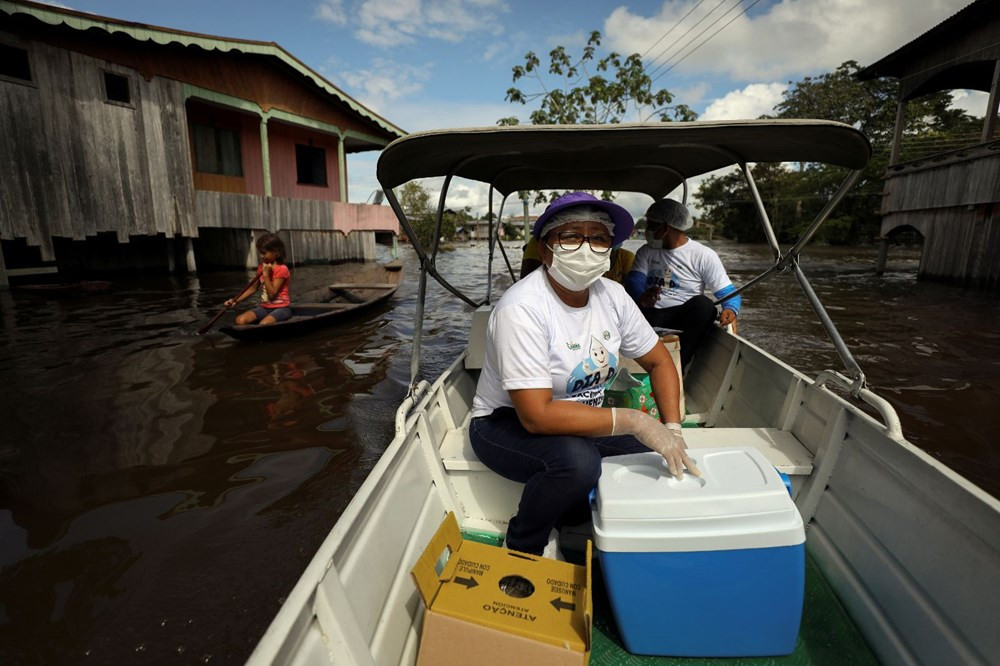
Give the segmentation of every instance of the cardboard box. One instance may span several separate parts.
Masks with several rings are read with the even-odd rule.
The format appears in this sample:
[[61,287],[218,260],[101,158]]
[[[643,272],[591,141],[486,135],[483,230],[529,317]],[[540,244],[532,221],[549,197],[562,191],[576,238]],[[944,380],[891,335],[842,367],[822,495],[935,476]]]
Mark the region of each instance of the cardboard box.
[[464,540],[454,514],[449,513],[411,571],[425,608],[417,666],[544,664],[586,666],[589,662],[592,609],[591,604],[591,543],[587,544],[586,567]]
[[[623,390],[606,389],[605,394],[604,407],[620,407],[638,409],[649,414],[655,418],[659,418],[659,414],[652,391],[648,374],[632,359],[621,358],[621,368],[628,371],[635,379],[640,381],[642,385]],[[680,343],[677,335],[665,335],[660,338],[660,342],[666,347],[677,369],[679,386],[679,409],[682,420],[685,414],[685,403],[680,356]]]

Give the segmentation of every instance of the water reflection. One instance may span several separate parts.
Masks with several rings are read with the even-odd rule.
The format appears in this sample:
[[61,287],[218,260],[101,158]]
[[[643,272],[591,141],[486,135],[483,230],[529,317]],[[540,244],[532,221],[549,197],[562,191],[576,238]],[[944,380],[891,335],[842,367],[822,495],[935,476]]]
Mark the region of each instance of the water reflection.
[[[6,432],[0,453],[0,663],[40,661],[55,663],[132,661],[140,651],[145,661],[174,662],[178,656],[242,663],[316,547],[370,469],[361,463],[375,455],[355,437],[351,403],[378,393],[385,402],[397,402],[404,389],[397,381],[382,389],[400,343],[390,304],[321,334],[286,342],[246,346],[216,335],[198,337],[192,334],[244,276],[232,273],[181,280],[170,278],[139,280],[117,285],[113,296],[50,301],[4,293],[0,302],[5,333],[0,344],[0,400],[17,408],[5,413]],[[344,280],[345,267],[300,267],[295,277],[301,289]]]

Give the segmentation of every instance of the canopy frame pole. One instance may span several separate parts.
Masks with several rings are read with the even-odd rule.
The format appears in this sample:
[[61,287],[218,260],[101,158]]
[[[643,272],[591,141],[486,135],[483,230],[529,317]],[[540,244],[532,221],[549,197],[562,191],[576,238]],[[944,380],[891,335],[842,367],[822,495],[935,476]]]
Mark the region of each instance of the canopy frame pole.
[[386,189],[386,198],[410,239],[412,245],[420,260],[421,269],[418,287],[418,298],[415,311],[410,370],[410,384],[407,396],[413,396],[418,384],[423,317],[426,298],[427,275],[429,274],[440,284],[451,293],[474,308],[478,308],[487,300],[474,301],[453,286],[438,273],[435,266],[445,201],[450,182],[455,172],[467,163],[477,158],[471,156],[460,161],[451,169],[444,182],[440,196],[434,231],[434,239],[432,243],[432,254],[428,255],[416,235],[410,222],[391,188]]
[[[512,281],[517,281],[511,264],[499,235],[501,227],[502,211],[510,194],[505,194],[501,201],[499,214],[495,217],[493,215],[493,202],[494,186],[491,181],[489,189],[488,211],[490,216],[489,224],[490,236],[490,248],[488,272],[487,303],[491,301],[492,281],[492,264],[494,256],[493,247],[494,240],[499,247]],[[494,218],[496,221],[496,229],[494,232]]]
[[[713,150],[732,159],[734,164],[740,168],[751,192],[757,213],[765,233],[768,243],[772,249],[776,263],[781,262],[782,256],[780,248],[750,169],[746,160],[736,152],[717,145],[698,145],[702,149]],[[670,146],[684,147],[691,144],[679,143],[675,144],[660,144],[660,147]],[[687,186],[685,178],[685,204]]]
[[866,379],[864,373],[851,353],[825,308],[799,265],[797,258],[793,258],[791,265],[793,273],[825,330],[832,341],[853,382],[851,389],[851,394],[857,397],[865,386]]
[[860,176],[862,170],[852,170],[821,211],[784,257],[764,272],[745,283],[734,291],[727,294],[721,299],[715,299],[714,304],[718,305],[724,300],[728,300],[750,288],[777,271],[784,271],[794,262],[796,262],[803,248],[813,237],[832,211],[848,193]]
[[768,243],[773,251],[776,263],[782,262],[782,254],[774,231],[764,206],[754,179],[746,161],[740,159],[738,163],[750,190],[758,215],[766,236]]
[[[492,271],[494,255],[494,242],[493,220],[491,216],[488,226],[488,251],[487,274],[486,296],[485,301],[487,303],[491,302],[492,292]],[[491,181],[488,192],[489,200],[489,211],[492,212],[492,207],[493,185]],[[506,197],[501,201],[500,212],[502,212]]]
[[790,256],[798,256],[802,249],[813,237],[820,227],[827,219],[832,211],[853,187],[861,174],[861,170],[852,170],[813,221],[796,242],[786,253]]

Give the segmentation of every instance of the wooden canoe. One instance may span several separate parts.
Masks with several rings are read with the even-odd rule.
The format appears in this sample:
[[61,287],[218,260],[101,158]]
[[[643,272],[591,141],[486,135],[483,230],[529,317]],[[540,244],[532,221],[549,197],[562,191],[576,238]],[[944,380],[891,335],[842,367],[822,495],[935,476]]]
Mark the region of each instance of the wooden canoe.
[[398,288],[402,277],[402,261],[396,260],[355,274],[355,281],[337,283],[306,292],[302,296],[302,302],[296,301],[293,292],[292,317],[285,321],[266,326],[254,324],[221,327],[221,331],[241,341],[262,341],[282,339],[306,333],[344,320],[390,298]]

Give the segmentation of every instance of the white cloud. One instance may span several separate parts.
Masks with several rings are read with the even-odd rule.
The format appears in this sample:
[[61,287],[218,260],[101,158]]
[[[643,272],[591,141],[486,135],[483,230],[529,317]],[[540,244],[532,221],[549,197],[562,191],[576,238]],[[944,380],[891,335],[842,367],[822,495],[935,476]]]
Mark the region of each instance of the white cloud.
[[734,80],[773,80],[833,69],[849,58],[866,66],[897,49],[966,6],[969,0],[928,0],[918,3],[911,0],[882,0],[875,2],[860,0],[784,0],[753,16],[743,15],[716,34],[712,35],[741,11],[736,10],[711,27],[700,38],[695,36],[731,6],[725,4],[688,34],[687,30],[716,4],[699,7],[683,23],[677,24],[695,4],[695,0],[664,2],[660,14],[650,17],[633,14],[626,6],[617,7],[605,21],[606,47],[625,53],[643,53],[673,26],[678,25],[665,39],[649,51],[647,61],[660,54],[674,63],[708,37],[712,38],[676,66],[675,73],[710,72],[729,75]]
[[491,61],[497,56],[508,51],[509,47],[507,43],[498,41],[491,44],[484,49],[482,57],[484,61]]
[[345,9],[344,0],[320,0],[314,15],[321,20],[328,21],[340,26],[351,25],[355,35],[360,41],[377,46],[394,46],[413,43],[419,38],[429,38],[458,43],[470,34],[481,33],[496,35],[503,31],[502,24],[498,19],[499,14],[508,11],[504,0],[357,0]]
[[956,90],[951,92],[952,102],[952,106],[965,111],[972,116],[981,118],[985,116],[989,95],[985,92],[969,90]]
[[764,114],[771,113],[775,105],[782,101],[782,94],[787,88],[787,84],[777,83],[758,83],[748,85],[741,90],[737,90],[727,93],[724,97],[714,100],[699,117],[700,120],[721,120],[754,119]]
[[[494,126],[499,118],[511,115],[511,105],[502,103],[488,104],[400,101],[392,106],[392,118],[405,118],[405,129],[410,132],[448,127]],[[362,153],[348,156],[349,197],[351,202],[360,203],[375,189],[380,189],[376,176],[377,154]],[[456,179],[449,188],[448,205],[453,208],[461,208],[469,204],[476,214],[486,214],[488,201],[488,187],[478,183]],[[428,179],[422,183],[435,200],[439,194],[443,179]],[[508,214],[515,202],[509,201],[504,213]],[[499,206],[498,198],[495,205]],[[358,99],[364,102],[364,97]]]
[[695,106],[701,103],[710,90],[710,85],[706,82],[701,82],[688,87],[671,90],[671,92],[674,96],[674,103],[681,103],[690,106]]
[[[430,76],[431,65],[421,65],[403,64],[382,58],[373,59],[367,68],[359,70],[338,69],[339,61],[332,57],[321,69],[322,73],[336,83],[343,85],[352,96],[377,113],[384,114],[389,111],[389,104],[420,91]],[[393,109],[392,116],[398,118],[407,117]]]
[[347,16],[343,6],[343,0],[322,0],[315,8],[314,17],[320,20],[332,23],[339,26],[344,26],[347,22]]

